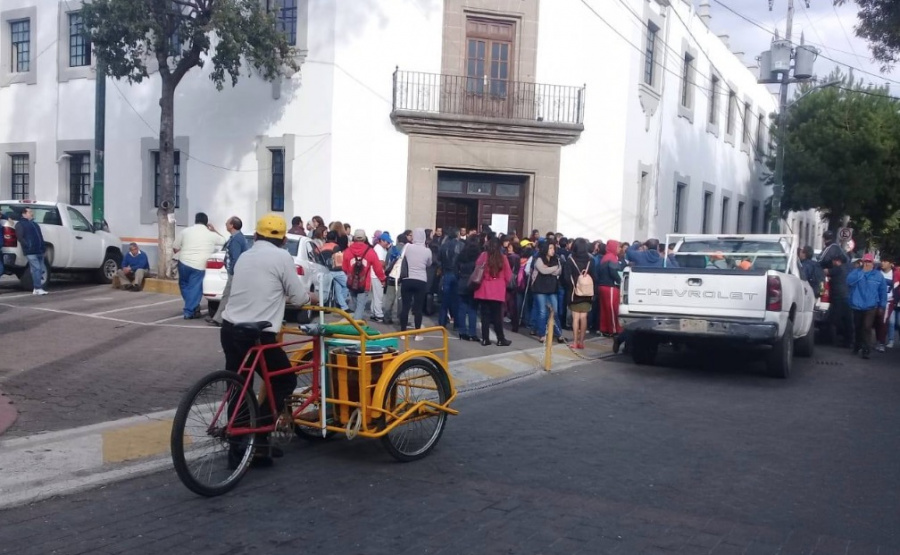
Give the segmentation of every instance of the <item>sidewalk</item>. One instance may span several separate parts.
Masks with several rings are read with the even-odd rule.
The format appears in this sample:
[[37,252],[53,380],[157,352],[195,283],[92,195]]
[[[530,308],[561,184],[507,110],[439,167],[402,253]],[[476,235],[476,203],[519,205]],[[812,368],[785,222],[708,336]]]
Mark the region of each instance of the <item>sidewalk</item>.
[[[169,436],[175,411],[173,409],[71,429],[4,440],[0,440],[0,509],[29,503],[157,471],[171,466],[169,455]],[[450,372],[461,395],[518,379],[543,374],[544,346],[525,338],[517,339],[517,345],[531,348],[507,349],[487,355],[459,359],[450,363]],[[552,351],[554,372],[609,356],[611,349],[610,339],[588,339],[585,350],[577,353],[564,345],[555,345]],[[490,353],[491,349],[472,343],[480,349],[465,350],[474,353]],[[0,412],[3,401],[0,397]]]

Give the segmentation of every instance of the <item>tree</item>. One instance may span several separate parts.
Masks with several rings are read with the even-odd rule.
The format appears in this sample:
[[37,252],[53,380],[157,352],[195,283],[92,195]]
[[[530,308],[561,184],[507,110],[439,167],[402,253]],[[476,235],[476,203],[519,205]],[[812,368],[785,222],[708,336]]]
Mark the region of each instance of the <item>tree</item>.
[[[856,35],[867,40],[874,59],[882,63],[881,71],[886,72],[900,59],[900,4],[894,0],[855,0],[860,10],[858,13],[859,23],[855,28]],[[849,0],[836,0],[836,4],[842,4]]]
[[175,210],[174,164],[174,96],[176,88],[190,70],[211,61],[213,66],[210,78],[218,90],[222,90],[227,74],[232,86],[236,86],[243,66],[249,75],[254,70],[267,81],[276,80],[283,68],[298,69],[293,50],[284,34],[276,30],[274,17],[265,11],[260,0],[95,0],[83,3],[82,14],[85,28],[98,59],[98,70],[112,77],[138,84],[149,77],[151,59],[157,64],[161,83],[160,104],[161,109],[159,135],[160,201],[157,213],[159,230],[159,275],[164,276],[171,260],[175,228],[170,216]]
[[[785,118],[784,210],[820,209],[828,218],[833,228],[844,215],[872,230],[882,230],[893,220],[900,205],[900,118],[898,103],[888,95],[886,88],[873,87],[854,82],[836,71],[828,80],[841,79],[842,85],[816,90],[789,107]],[[808,86],[798,88],[795,98],[810,90]],[[770,167],[774,167],[774,160],[769,160]]]

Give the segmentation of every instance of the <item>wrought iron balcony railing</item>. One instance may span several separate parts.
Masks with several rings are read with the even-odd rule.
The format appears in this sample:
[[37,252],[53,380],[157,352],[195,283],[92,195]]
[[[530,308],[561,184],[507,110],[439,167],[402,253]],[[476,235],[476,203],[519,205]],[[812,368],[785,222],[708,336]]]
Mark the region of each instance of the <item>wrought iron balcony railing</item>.
[[393,76],[393,112],[415,112],[509,120],[520,120],[572,125],[583,124],[585,87],[561,86],[504,80],[487,77],[471,77],[403,71],[397,69]]

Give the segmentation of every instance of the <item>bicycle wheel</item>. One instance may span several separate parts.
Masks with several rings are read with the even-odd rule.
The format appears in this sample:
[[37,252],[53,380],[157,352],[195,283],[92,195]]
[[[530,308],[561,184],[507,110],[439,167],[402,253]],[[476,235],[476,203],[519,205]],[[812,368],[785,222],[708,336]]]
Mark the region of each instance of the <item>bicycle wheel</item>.
[[227,371],[218,371],[208,375],[193,386],[182,399],[176,412],[171,437],[171,453],[176,472],[183,484],[192,491],[203,496],[215,496],[223,494],[234,488],[249,468],[256,440],[255,433],[231,437],[226,430],[231,413],[235,413],[235,424],[244,427],[253,427],[257,426],[258,404],[251,390],[237,407],[236,405],[245,381],[236,373]]
[[381,438],[383,446],[396,459],[403,462],[417,460],[427,455],[437,443],[443,431],[447,413],[432,408],[426,407],[417,410],[412,407],[420,401],[429,401],[439,404],[446,402],[449,394],[449,381],[444,371],[426,359],[412,359],[403,364],[392,377],[387,389],[384,409],[396,416],[385,416],[385,424],[390,425],[396,418],[404,421]]

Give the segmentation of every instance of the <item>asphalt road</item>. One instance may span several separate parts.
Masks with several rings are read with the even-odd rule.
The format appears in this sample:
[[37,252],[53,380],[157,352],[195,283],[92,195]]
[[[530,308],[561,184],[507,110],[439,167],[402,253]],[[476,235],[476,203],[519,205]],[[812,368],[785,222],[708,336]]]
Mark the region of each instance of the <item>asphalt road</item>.
[[815,360],[799,360],[794,377],[786,381],[764,377],[760,363],[719,355],[698,362],[692,354],[664,355],[658,367],[636,367],[623,357],[517,382],[458,399],[460,415],[451,419],[439,445],[427,460],[406,464],[394,463],[375,441],[293,442],[275,468],[253,470],[232,494],[210,500],[193,496],[169,471],[0,513],[0,553],[29,554],[195,553],[200,554],[265,553],[505,553],[612,553],[815,554],[900,553],[900,426],[898,354],[881,355],[866,363],[834,349],[820,349]]

